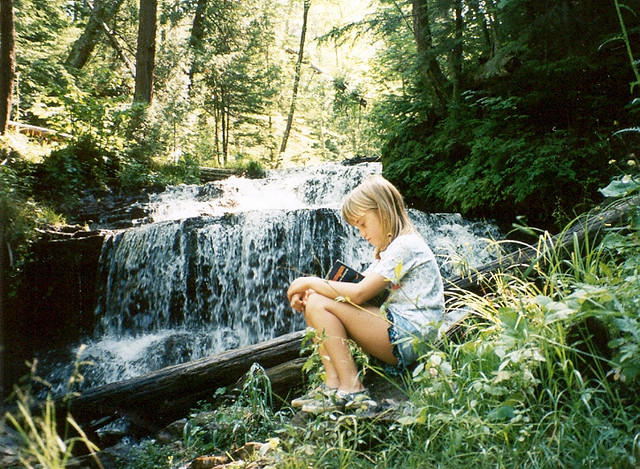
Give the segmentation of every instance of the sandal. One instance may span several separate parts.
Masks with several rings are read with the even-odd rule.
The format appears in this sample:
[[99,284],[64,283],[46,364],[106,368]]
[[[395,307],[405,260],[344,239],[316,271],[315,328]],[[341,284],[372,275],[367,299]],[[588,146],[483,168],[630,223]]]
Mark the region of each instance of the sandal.
[[341,398],[338,391],[333,393],[330,393],[324,396],[318,395],[317,398],[303,405],[301,410],[306,413],[319,414],[331,412],[338,410],[343,411],[347,401],[342,396]]
[[369,394],[367,389],[352,393],[345,393],[342,397],[346,400],[345,407],[345,411],[365,411],[378,406],[377,402],[372,399]]
[[340,391],[334,393],[326,396],[322,399],[316,399],[302,406],[302,411],[307,413],[318,414],[330,412],[338,410],[341,411],[351,411],[366,410],[377,406],[376,402],[369,397],[368,389],[351,393]]
[[294,408],[302,408],[306,404],[316,401],[335,393],[337,389],[327,387],[325,383],[323,383],[306,394],[292,400],[290,405]]

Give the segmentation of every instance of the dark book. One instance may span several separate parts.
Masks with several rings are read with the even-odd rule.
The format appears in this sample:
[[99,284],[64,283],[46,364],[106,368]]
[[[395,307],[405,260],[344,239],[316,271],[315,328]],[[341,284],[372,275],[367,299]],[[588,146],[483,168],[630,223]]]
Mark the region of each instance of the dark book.
[[361,273],[351,268],[346,265],[341,261],[336,261],[333,265],[327,277],[328,280],[338,281],[345,282],[357,283],[365,277]]

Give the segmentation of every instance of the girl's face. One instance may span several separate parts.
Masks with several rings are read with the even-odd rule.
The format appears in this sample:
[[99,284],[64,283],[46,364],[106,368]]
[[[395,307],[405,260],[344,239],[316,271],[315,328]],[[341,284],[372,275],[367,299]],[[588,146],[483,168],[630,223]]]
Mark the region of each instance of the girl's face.
[[383,232],[382,225],[378,215],[375,211],[371,210],[365,213],[364,215],[357,219],[354,225],[359,231],[360,236],[364,238],[372,245],[379,250],[382,250],[386,248],[389,242],[389,238],[386,233]]

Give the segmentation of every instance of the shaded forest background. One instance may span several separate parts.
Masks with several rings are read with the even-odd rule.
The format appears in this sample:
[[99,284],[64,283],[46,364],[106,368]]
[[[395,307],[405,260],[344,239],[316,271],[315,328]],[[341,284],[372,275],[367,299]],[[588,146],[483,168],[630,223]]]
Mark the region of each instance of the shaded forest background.
[[[235,167],[256,170],[358,157],[381,157],[385,175],[399,186],[411,204],[428,211],[456,211],[471,217],[489,217],[508,224],[521,217],[521,222],[553,230],[603,198],[597,190],[636,164],[638,138],[637,71],[633,55],[638,36],[638,2],[559,0],[381,0],[349,2],[334,0],[185,0],[3,0],[3,59],[7,50],[8,12],[13,11],[15,50],[14,74],[5,66],[2,81],[12,80],[11,94],[1,101],[9,113],[2,142],[2,189],[12,205],[32,202],[72,218],[74,209],[89,193],[93,197],[182,182],[197,182],[200,166]],[[56,130],[55,140],[30,140],[16,133],[16,123]]]

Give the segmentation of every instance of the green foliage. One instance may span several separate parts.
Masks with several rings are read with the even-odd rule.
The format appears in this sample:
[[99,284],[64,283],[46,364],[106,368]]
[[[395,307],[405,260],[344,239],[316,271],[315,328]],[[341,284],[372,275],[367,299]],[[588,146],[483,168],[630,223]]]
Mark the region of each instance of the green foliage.
[[185,434],[190,442],[204,444],[207,451],[225,452],[242,446],[249,441],[258,441],[266,439],[277,426],[281,414],[276,414],[273,409],[271,383],[264,370],[259,365],[254,364],[247,374],[237,396],[231,404],[225,405],[215,412],[207,413],[195,413],[185,429]]
[[[610,240],[601,245],[573,255],[569,263],[551,254],[539,272],[546,281],[537,284],[505,274],[491,280],[499,285],[496,295],[485,296],[469,303],[469,294],[459,299],[468,306],[472,306],[485,320],[477,328],[475,337],[461,345],[451,345],[448,354],[437,352],[427,357],[427,363],[415,370],[413,379],[422,384],[418,394],[423,397],[422,412],[415,413],[410,422],[431,427],[446,417],[433,414],[434,401],[450,399],[455,419],[447,417],[445,421],[456,428],[473,417],[478,431],[471,434],[482,439],[472,445],[495,447],[503,441],[513,444],[515,452],[504,461],[497,451],[492,457],[506,465],[514,464],[527,454],[542,462],[545,454],[556,464],[564,465],[596,458],[600,467],[624,460],[623,467],[633,467],[633,428],[638,428],[633,408],[637,403],[626,406],[620,402],[620,393],[627,394],[626,385],[612,384],[608,378],[623,379],[618,357],[626,357],[628,368],[635,371],[638,364],[623,352],[609,362],[607,345],[615,350],[623,343],[627,353],[637,346],[629,334],[633,328],[626,318],[634,314],[637,296],[622,279],[628,266],[635,271],[637,246],[624,242],[634,253],[631,257],[612,255]],[[586,328],[577,336],[570,332],[584,325],[589,318],[596,318],[616,339],[602,345],[602,329]],[[553,440],[544,442],[542,433],[555,428]],[[532,455],[530,445],[542,444],[539,455]],[[436,364],[447,363],[445,372],[435,366],[433,358],[441,356]],[[604,431],[593,434],[589,429],[594,425]],[[635,227],[631,236],[634,245],[637,232]],[[608,420],[611,412],[617,418]],[[638,387],[634,378],[632,387]]]
[[[22,466],[30,469],[35,468],[62,469],[70,466],[74,454],[74,450],[79,444],[85,447],[91,456],[96,467],[103,468],[96,454],[98,447],[90,441],[86,434],[76,422],[69,412],[63,421],[56,417],[57,408],[52,397],[49,393],[43,403],[34,399],[31,388],[35,383],[44,382],[35,374],[36,362],[32,362],[30,375],[26,378],[29,382],[23,387],[15,386],[15,394],[12,400],[15,406],[4,414],[4,423],[8,424],[15,429],[21,440],[21,445],[19,449],[19,458]],[[72,395],[74,384],[83,379],[79,371],[80,367],[89,363],[76,360],[73,374],[68,383],[66,399]]]
[[[465,15],[463,72],[461,78],[462,99],[459,103],[451,96],[448,111],[439,115],[433,111],[429,89],[419,82],[411,60],[400,59],[400,53],[412,50],[400,22],[382,21],[382,12],[391,18],[394,8],[379,9],[379,27],[383,26],[387,45],[380,59],[390,58],[397,66],[385,68],[387,75],[393,70],[402,80],[402,88],[390,89],[386,97],[375,102],[374,114],[382,140],[382,155],[386,176],[395,182],[416,206],[433,211],[461,211],[464,215],[498,218],[508,223],[523,214],[533,225],[559,229],[584,208],[600,200],[597,190],[615,174],[608,160],[621,159],[635,150],[632,142],[625,144],[611,137],[621,123],[634,122],[633,107],[625,108],[628,100],[626,58],[618,44],[601,45],[604,37],[620,35],[614,8],[588,2],[536,2],[518,0],[500,3],[497,9],[479,7]],[[434,50],[446,79],[452,81],[452,71],[444,59],[452,48],[453,18],[449,2],[430,7]],[[491,29],[500,48],[482,39],[486,16],[499,18],[500,26]],[[636,28],[638,18],[627,13],[625,19]],[[386,84],[391,76],[384,75]]]
[[229,453],[241,447],[248,442],[265,440],[278,428],[289,415],[286,409],[279,412],[273,411],[273,398],[270,381],[263,368],[255,363],[244,377],[240,388],[228,394],[226,389],[219,389],[216,393],[217,397],[228,400],[213,411],[208,403],[192,412],[184,428],[181,448],[162,445],[152,440],[146,440],[136,448],[126,467],[132,469],[147,467],[173,467],[176,463],[186,460],[194,454],[198,455],[216,453],[222,454]]
[[[208,110],[209,118],[201,121],[211,131],[211,127],[215,128],[215,147],[217,165],[226,165],[230,154],[230,143],[235,136],[240,148],[261,145],[259,133],[266,133],[268,122],[263,118],[272,111],[272,103],[282,87],[281,69],[278,63],[271,59],[274,36],[275,6],[270,0],[265,0],[259,9],[256,4],[249,7],[240,3],[210,2],[208,8],[211,13],[205,16],[203,28],[219,31],[214,40],[197,44],[198,55],[193,64],[193,85],[200,98],[193,96],[200,106]],[[234,128],[227,127],[230,115],[234,115]]]
[[44,408],[41,415],[34,415],[28,406],[29,398],[19,391],[18,396],[18,415],[7,413],[4,418],[16,429],[23,442],[22,454],[20,460],[24,467],[29,468],[44,467],[52,469],[62,469],[68,466],[69,461],[72,457],[74,448],[78,443],[83,443],[93,454],[98,448],[91,443],[84,432],[76,423],[70,415],[66,419],[67,424],[75,430],[79,436],[69,438],[58,436],[56,413],[52,398],[48,397],[44,404]]
[[48,195],[51,200],[55,200],[60,196],[68,198],[79,195],[86,187],[103,187],[109,179],[114,177],[119,166],[119,160],[115,155],[97,145],[95,141],[89,136],[84,136],[65,147],[55,150],[39,165],[38,172],[37,190]]
[[607,160],[608,144],[604,139],[579,137],[575,130],[559,128],[549,131],[537,128],[537,119],[523,112],[532,112],[531,105],[518,96],[502,97],[489,97],[466,92],[463,104],[456,113],[439,122],[429,136],[424,136],[424,126],[412,120],[395,139],[391,140],[383,150],[386,175],[403,187],[411,201],[431,210],[458,211],[470,216],[485,216],[510,220],[524,213],[533,224],[551,227],[567,223],[567,219],[553,220],[553,213],[570,213],[596,200],[597,188],[613,174]]
[[146,469],[151,467],[160,469],[164,468],[169,469],[174,467],[174,461],[179,459],[176,449],[169,446],[159,444],[154,440],[144,440],[140,445],[133,448],[125,466],[127,469]]
[[242,162],[234,167],[242,171],[244,176],[250,179],[260,179],[266,177],[266,172],[262,165],[258,161],[252,160],[247,161],[249,162]]
[[627,175],[614,178],[605,188],[600,189],[600,192],[606,197],[622,197],[630,195],[637,192],[640,187],[640,182],[634,177]]
[[141,162],[134,158],[122,162],[120,169],[117,175],[119,187],[125,192],[134,192],[145,188],[154,187],[165,187],[168,185],[176,185],[181,183],[194,184],[199,182],[199,176],[200,172],[198,163],[193,159],[187,155],[179,160],[177,164],[167,163],[145,162]]
[[20,279],[20,273],[29,260],[32,243],[39,238],[38,229],[48,226],[62,224],[66,220],[46,204],[35,200],[33,196],[32,187],[35,181],[35,171],[33,165],[23,160],[7,145],[0,153],[0,157],[4,162],[0,167],[0,229],[3,233],[4,246],[8,259],[8,294],[14,295]]

